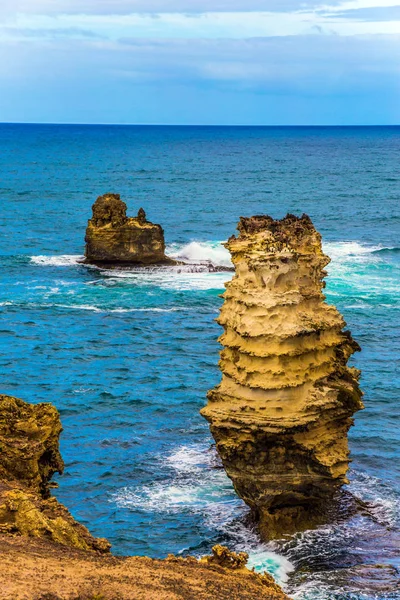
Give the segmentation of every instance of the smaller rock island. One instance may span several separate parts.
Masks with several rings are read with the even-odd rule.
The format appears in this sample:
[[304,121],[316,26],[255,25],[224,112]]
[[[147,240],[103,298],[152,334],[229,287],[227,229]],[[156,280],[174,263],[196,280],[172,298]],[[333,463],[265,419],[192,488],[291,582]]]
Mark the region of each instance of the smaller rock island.
[[177,263],[165,255],[164,229],[159,225],[147,221],[145,211],[140,207],[137,217],[126,217],[127,205],[121,199],[119,194],[108,193],[98,197],[92,208],[93,216],[88,222],[85,240],[86,244],[85,253],[85,262],[90,264],[116,266],[143,265],[172,265]]

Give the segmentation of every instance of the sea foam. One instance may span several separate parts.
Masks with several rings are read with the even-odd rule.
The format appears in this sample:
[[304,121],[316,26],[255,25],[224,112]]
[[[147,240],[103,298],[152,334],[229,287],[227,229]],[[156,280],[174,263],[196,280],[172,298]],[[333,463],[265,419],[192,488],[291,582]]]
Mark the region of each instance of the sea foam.
[[232,264],[229,251],[223,246],[221,241],[209,241],[205,242],[197,241],[193,241],[185,245],[173,244],[167,247],[166,253],[176,260],[180,260],[195,263],[210,263],[215,266],[226,267],[231,268]]
[[33,264],[41,266],[53,266],[60,267],[77,265],[81,263],[84,259],[84,257],[80,255],[57,255],[53,256],[40,255],[36,256],[31,256],[30,259]]
[[[188,243],[181,244],[175,243],[169,244],[166,249],[166,253],[172,258],[188,263],[189,267],[196,264],[205,266],[210,264],[216,267],[222,267],[231,268],[232,264],[229,251],[223,245],[223,241],[201,241],[195,240]],[[324,242],[323,247],[325,252],[330,256],[333,261],[342,261],[375,254],[382,254],[399,251],[399,248],[363,244],[357,241],[338,241],[336,242]],[[42,266],[66,266],[81,265],[85,257],[81,255],[39,255],[30,257],[31,263]]]
[[[231,482],[222,468],[215,468],[220,464],[215,448],[204,445],[185,445],[175,449],[165,457],[160,456],[160,462],[171,474],[162,481],[157,481],[145,486],[135,487],[126,487],[118,491],[111,499],[118,507],[138,511],[174,514],[180,515],[184,512],[194,513],[208,528],[219,531],[219,540],[235,551],[246,551],[249,555],[249,567],[259,572],[269,571],[284,586],[294,567],[288,559],[276,552],[275,546],[261,541],[255,529],[245,523],[249,510],[235,493]],[[217,541],[209,540],[210,546]]]
[[[167,290],[187,291],[206,290],[223,290],[225,283],[231,279],[232,275],[226,272],[212,272],[214,268],[232,268],[230,254],[221,241],[193,241],[185,244],[170,244],[167,248],[168,255],[187,264],[174,266],[154,266],[145,268],[135,267],[120,269],[106,269],[94,266],[103,278],[86,284],[110,286],[124,282],[129,285],[155,287]],[[323,249],[331,258],[331,262],[328,266],[328,295],[334,296],[342,294],[342,290],[336,288],[344,284],[349,287],[348,293],[351,298],[355,294],[361,295],[384,293],[397,295],[400,291],[398,277],[387,271],[399,269],[389,262],[395,248],[366,244],[356,241],[324,242]],[[43,267],[82,267],[82,255],[43,256],[31,256],[31,263]]]

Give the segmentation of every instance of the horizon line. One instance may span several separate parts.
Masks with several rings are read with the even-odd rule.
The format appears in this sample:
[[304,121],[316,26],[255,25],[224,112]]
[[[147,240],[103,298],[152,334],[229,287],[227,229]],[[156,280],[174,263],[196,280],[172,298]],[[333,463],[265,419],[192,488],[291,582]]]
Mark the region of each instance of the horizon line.
[[400,123],[396,124],[239,124],[222,124],[192,123],[188,124],[172,123],[126,123],[104,122],[95,123],[79,122],[55,122],[25,121],[0,121],[0,125],[30,125],[34,126],[38,125],[49,126],[85,126],[89,127],[104,126],[127,127],[251,127],[258,128],[262,127],[269,128],[320,128],[324,127],[337,128],[360,128],[399,127]]

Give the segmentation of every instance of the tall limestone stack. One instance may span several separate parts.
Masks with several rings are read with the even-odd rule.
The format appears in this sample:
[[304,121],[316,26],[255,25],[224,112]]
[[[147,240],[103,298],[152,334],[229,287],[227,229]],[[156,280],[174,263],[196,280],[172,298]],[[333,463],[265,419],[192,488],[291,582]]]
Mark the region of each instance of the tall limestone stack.
[[355,412],[363,407],[358,383],[359,373],[356,369],[347,367],[348,358],[360,348],[344,328],[345,322],[335,307],[327,305],[323,294],[325,267],[331,260],[322,252],[321,237],[306,214],[299,218],[289,214],[283,220],[274,220],[267,215],[240,219],[238,237],[232,236],[225,245],[231,253],[236,273],[223,295],[224,301],[218,321],[225,331],[219,340],[223,346],[220,363],[222,382],[208,393],[208,404],[201,412],[208,421],[224,466],[238,493],[252,509],[264,537],[271,538],[313,526],[322,521],[338,489],[345,483],[349,460],[347,435]]
[[176,264],[173,260],[168,258],[165,254],[164,232],[161,226],[147,221],[145,211],[141,208],[136,217],[126,217],[127,207],[118,194],[106,194],[98,197],[92,208],[93,212],[93,217],[89,220],[85,238],[86,244],[85,254],[87,263],[103,265],[141,265],[164,264]]

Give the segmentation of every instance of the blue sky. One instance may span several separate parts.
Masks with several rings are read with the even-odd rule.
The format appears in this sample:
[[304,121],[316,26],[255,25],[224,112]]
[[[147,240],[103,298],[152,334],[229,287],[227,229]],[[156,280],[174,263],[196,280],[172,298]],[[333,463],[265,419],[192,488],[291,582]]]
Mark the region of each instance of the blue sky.
[[0,0],[0,121],[17,122],[215,124],[400,124],[400,0],[151,0]]

